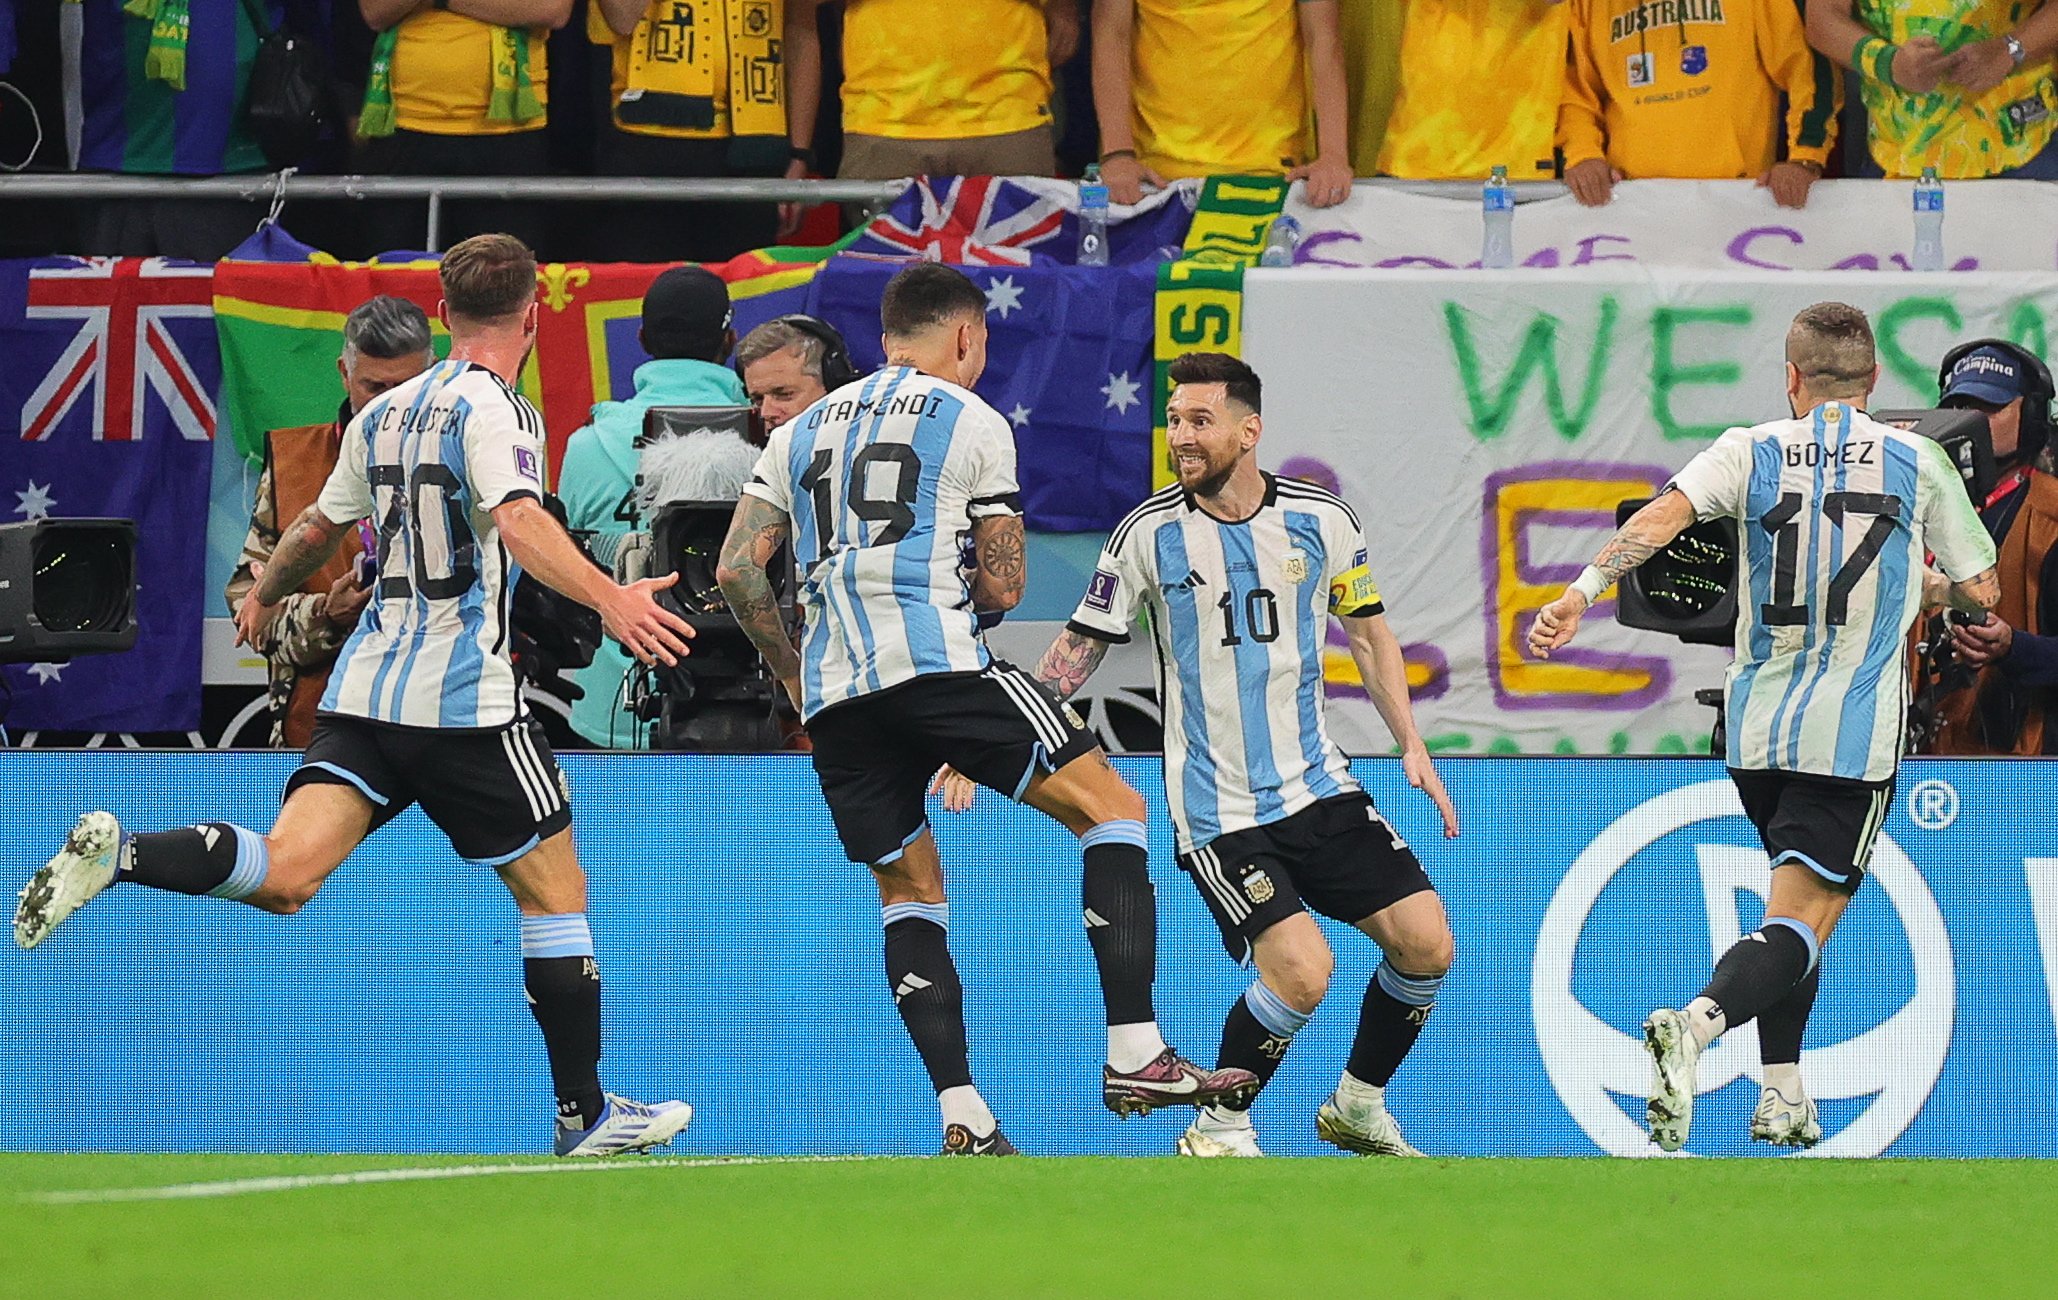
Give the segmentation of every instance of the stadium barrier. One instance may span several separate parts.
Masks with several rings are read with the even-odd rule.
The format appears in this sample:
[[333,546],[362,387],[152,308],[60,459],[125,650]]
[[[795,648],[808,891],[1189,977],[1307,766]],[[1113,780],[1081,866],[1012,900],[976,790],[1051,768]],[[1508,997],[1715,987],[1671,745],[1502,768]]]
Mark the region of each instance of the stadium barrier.
[[[0,1150],[536,1152],[546,1149],[551,1109],[542,1047],[523,1003],[513,906],[486,872],[462,865],[417,810],[375,837],[295,919],[128,887],[93,905],[34,953],[0,952]],[[1719,767],[1703,760],[1449,760],[1443,767],[1467,828],[1447,843],[1392,759],[1357,768],[1441,885],[1457,935],[1457,962],[1419,1047],[1391,1091],[1412,1140],[1435,1155],[1643,1154],[1641,1016],[1694,993],[1715,955],[1758,922],[1766,863]],[[567,756],[606,990],[608,1086],[640,1097],[686,1097],[699,1112],[680,1149],[703,1153],[921,1153],[936,1145],[935,1107],[884,986],[875,895],[863,870],[842,862],[804,758]],[[2038,816],[2058,768],[2031,762],[1915,762],[1906,768],[1874,869],[1832,944],[1803,1067],[1829,1136],[1818,1155],[2058,1156],[2053,1018],[2058,1002],[2058,857]],[[1100,1109],[1101,1004],[1079,918],[1075,843],[1043,820],[987,794],[969,816],[936,818],[953,890],[953,945],[965,977],[974,1071],[1014,1138],[1031,1153],[1164,1154],[1185,1121],[1176,1111],[1122,1124]],[[141,828],[219,817],[267,826],[291,754],[0,751],[0,788],[10,792],[10,884],[89,806],[112,808]],[[1151,823],[1161,919],[1159,1011],[1169,1039],[1210,1058],[1221,1014],[1246,984],[1172,860],[1163,813]],[[1328,925],[1340,956],[1332,993],[1255,1112],[1273,1154],[1315,1154],[1312,1113],[1340,1070],[1373,957],[1369,941]],[[1692,1151],[1739,1155],[1757,1093],[1755,1036],[1744,1028],[1705,1056]],[[1162,810],[1157,763],[1122,758],[1121,770]]]

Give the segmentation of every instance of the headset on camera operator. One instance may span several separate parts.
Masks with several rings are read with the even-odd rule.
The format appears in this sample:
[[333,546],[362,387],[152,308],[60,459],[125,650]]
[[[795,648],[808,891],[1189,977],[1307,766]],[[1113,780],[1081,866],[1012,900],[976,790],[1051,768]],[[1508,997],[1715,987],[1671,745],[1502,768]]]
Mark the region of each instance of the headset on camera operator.
[[1997,546],[2001,604],[1980,623],[1974,615],[1926,619],[1915,649],[1916,707],[1910,736],[1918,752],[1943,755],[2058,754],[2058,726],[2047,721],[2058,691],[2058,477],[2054,477],[2051,441],[2053,380],[2044,362],[2016,345],[1989,339],[1966,344],[1945,355],[1939,368],[1940,406],[1985,412],[2000,476],[1997,485],[1974,501]]

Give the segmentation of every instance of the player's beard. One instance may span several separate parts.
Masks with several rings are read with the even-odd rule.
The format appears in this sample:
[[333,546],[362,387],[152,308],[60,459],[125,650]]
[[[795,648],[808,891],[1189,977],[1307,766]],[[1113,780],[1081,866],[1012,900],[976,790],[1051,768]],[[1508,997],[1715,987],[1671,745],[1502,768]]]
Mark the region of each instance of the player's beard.
[[1210,459],[1199,477],[1189,480],[1182,473],[1181,482],[1192,495],[1202,498],[1214,498],[1220,493],[1237,467],[1239,457],[1231,456],[1218,463]]

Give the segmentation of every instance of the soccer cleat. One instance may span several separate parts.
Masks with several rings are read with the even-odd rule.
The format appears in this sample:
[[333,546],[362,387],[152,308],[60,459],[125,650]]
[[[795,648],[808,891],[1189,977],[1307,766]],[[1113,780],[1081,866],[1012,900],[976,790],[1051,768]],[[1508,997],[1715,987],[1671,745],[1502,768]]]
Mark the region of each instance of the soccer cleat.
[[686,1128],[692,1117],[692,1107],[680,1101],[667,1101],[648,1105],[607,1093],[605,1107],[594,1125],[579,1131],[559,1125],[554,1152],[561,1157],[602,1157],[663,1147]]
[[1176,1149],[1179,1156],[1199,1158],[1262,1158],[1264,1153],[1257,1144],[1254,1128],[1247,1123],[1235,1126],[1208,1124],[1203,1117],[1195,1120],[1178,1140]]
[[1695,1072],[1701,1048],[1682,1012],[1669,1009],[1654,1010],[1644,1022],[1645,1043],[1654,1065],[1647,1109],[1651,1141],[1667,1153],[1678,1151],[1688,1139],[1695,1096]]
[[1382,1106],[1346,1110],[1332,1097],[1320,1106],[1316,1120],[1317,1135],[1323,1140],[1345,1151],[1367,1156],[1424,1157],[1424,1153],[1407,1143],[1394,1116]]
[[1117,1072],[1110,1066],[1104,1066],[1103,1105],[1124,1119],[1132,1115],[1147,1115],[1155,1108],[1177,1105],[1219,1105],[1238,1110],[1249,1107],[1261,1084],[1252,1072],[1235,1068],[1208,1070],[1189,1062],[1169,1046],[1143,1069],[1132,1073]]
[[943,1156],[1015,1156],[1021,1154],[997,1127],[989,1134],[983,1137],[975,1136],[967,1125],[951,1124],[945,1128],[943,1148],[939,1154]]
[[103,810],[81,815],[61,851],[33,875],[20,892],[14,920],[15,937],[22,950],[32,949],[44,940],[53,929],[114,881],[123,841],[118,819]]
[[1814,1146],[1821,1140],[1822,1134],[1815,1103],[1803,1093],[1791,1101],[1775,1087],[1767,1086],[1763,1091],[1751,1125],[1751,1138],[1778,1146],[1806,1149]]

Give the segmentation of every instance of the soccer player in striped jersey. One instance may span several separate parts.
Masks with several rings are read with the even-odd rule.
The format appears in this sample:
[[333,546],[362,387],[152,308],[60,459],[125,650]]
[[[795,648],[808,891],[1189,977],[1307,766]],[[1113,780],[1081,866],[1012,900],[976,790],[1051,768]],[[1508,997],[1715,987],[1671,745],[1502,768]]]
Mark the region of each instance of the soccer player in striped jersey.
[[[1262,430],[1260,380],[1246,364],[1224,354],[1188,354],[1172,364],[1166,427],[1180,482],[1140,504],[1112,533],[1078,610],[1035,670],[1038,679],[1069,699],[1146,612],[1156,649],[1164,720],[1165,782],[1184,868],[1199,886],[1232,958],[1255,961],[1258,977],[1228,1011],[1217,1066],[1246,1069],[1267,1082],[1327,991],[1334,958],[1308,907],[1369,934],[1386,958],[1365,990],[1347,1069],[1315,1119],[1322,1139],[1361,1154],[1418,1156],[1385,1106],[1384,1090],[1420,1033],[1452,958],[1453,942],[1443,908],[1417,858],[1364,794],[1325,724],[1322,654],[1328,617],[1339,617],[1371,697],[1400,746],[1407,780],[1435,800],[1447,837],[1458,834],[1458,819],[1413,722],[1400,643],[1387,624],[1357,516],[1342,500],[1319,487],[1262,472],[1254,455]],[[1177,1148],[1190,1156],[1261,1156],[1249,1116],[1251,1098],[1239,1097],[1202,1109]]]
[[1821,950],[1861,881],[1894,788],[1907,710],[1905,636],[1920,610],[1946,605],[1977,619],[1997,603],[1996,552],[1955,466],[1938,443],[1870,419],[1864,408],[1878,376],[1872,331],[1862,312],[1841,303],[1819,303],[1800,312],[1787,333],[1785,378],[1793,418],[1730,430],[1681,470],[1664,493],[1628,521],[1565,593],[1540,612],[1528,644],[1540,659],[1573,640],[1584,612],[1609,588],[1697,521],[1734,519],[1740,540],[1735,658],[1726,678],[1727,767],[1770,859],[1771,887],[1763,925],[1719,958],[1710,982],[1683,1010],[1655,1009],[1643,1026],[1654,1075],[1647,1108],[1652,1140],[1668,1152],[1689,1137],[1698,1056],[1724,1030],[1757,1019],[1765,1078],[1751,1136],[1777,1145],[1807,1147],[1821,1140],[1820,1124],[1799,1077],[1800,1045],[1821,979]]
[[585,879],[573,846],[566,789],[506,652],[513,565],[600,612],[606,630],[646,661],[675,662],[691,630],[653,600],[675,578],[617,586],[582,553],[542,503],[545,447],[540,414],[512,386],[534,342],[536,266],[530,250],[509,235],[482,235],[456,244],[442,259],[443,317],[452,337],[450,358],[366,405],[346,431],[337,466],[316,502],[289,529],[237,614],[239,641],[255,641],[290,593],[329,560],[345,533],[369,516],[377,525],[375,599],[339,655],[309,746],[268,836],[222,821],[167,832],[127,835],[106,811],[82,816],[63,850],[23,888],[14,923],[18,943],[30,949],[76,909],[115,881],[236,900],[275,914],[295,914],[367,835],[417,801],[462,858],[498,872],[517,902],[526,995],[544,1037],[559,1108],[554,1147],[560,1156],[596,1156],[663,1145],[687,1125],[692,1110],[679,1101],[646,1105],[603,1092],[598,1075],[601,1035],[599,976],[585,914]]
[[[947,266],[921,263],[899,272],[887,286],[881,308],[886,367],[826,395],[773,433],[734,517],[717,574],[732,611],[805,717],[824,794],[848,858],[872,868],[880,893],[889,989],[940,1098],[946,1155],[1013,1153],[972,1081],[941,868],[925,815],[925,787],[944,764],[1056,819],[1082,840],[1084,915],[1103,990],[1109,1037],[1102,1098],[1119,1115],[1240,1096],[1257,1084],[1248,1072],[1196,1068],[1164,1043],[1154,1018],[1155,901],[1147,871],[1144,801],[1116,775],[1080,721],[1023,672],[991,658],[975,632],[978,613],[1013,608],[1025,587],[1024,541],[1011,425],[970,390],[986,364],[986,297],[968,277]],[[766,566],[790,542],[797,563],[804,628],[796,648],[782,620]],[[976,560],[968,572],[959,559],[967,537]]]

